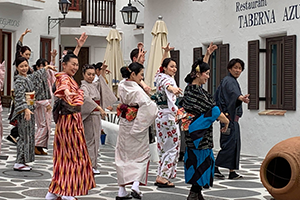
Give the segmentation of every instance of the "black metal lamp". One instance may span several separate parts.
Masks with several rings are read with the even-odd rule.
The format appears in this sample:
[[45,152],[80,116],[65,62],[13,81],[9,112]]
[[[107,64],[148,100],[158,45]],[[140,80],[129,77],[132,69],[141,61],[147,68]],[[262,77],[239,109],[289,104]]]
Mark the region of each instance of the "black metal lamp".
[[[71,5],[71,2],[68,0],[59,0],[58,5],[59,3],[59,11],[60,9],[62,16],[63,14],[63,18],[50,18],[52,17],[48,16],[48,34],[50,34],[50,29],[52,29],[57,25],[61,23],[61,20],[62,22],[65,18],[65,15],[68,13],[70,5]],[[51,27],[50,26],[51,22],[52,22],[56,23]]]
[[124,25],[125,24],[135,24],[138,16],[139,11],[136,7],[132,6],[131,1],[132,0],[129,0],[129,2],[128,6],[124,6],[120,11],[122,15]]
[[68,13],[70,5],[71,5],[71,2],[68,0],[61,0],[57,3],[59,4],[59,9],[64,16]]

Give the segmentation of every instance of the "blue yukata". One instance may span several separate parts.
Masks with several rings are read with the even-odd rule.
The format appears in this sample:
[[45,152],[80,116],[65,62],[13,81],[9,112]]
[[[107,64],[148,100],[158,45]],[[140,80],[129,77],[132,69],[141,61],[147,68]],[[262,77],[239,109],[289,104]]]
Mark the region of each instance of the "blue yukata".
[[212,96],[199,85],[193,85],[191,84],[186,87],[181,105],[186,111],[194,116],[188,128],[188,131],[184,131],[185,134],[186,144],[187,145],[186,150],[184,157],[185,182],[193,185],[206,186],[212,186],[214,173],[215,161],[212,149],[213,147],[213,136],[212,125],[214,121],[218,118],[221,113],[219,108],[215,104]]

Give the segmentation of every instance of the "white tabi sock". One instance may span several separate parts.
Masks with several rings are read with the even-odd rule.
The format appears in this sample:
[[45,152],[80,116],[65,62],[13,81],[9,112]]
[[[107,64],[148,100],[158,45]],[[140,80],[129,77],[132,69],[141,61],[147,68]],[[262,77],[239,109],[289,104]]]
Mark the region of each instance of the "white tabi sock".
[[138,193],[140,193],[139,186],[140,182],[139,184],[139,181],[135,181],[133,184],[131,189],[137,192]]
[[126,191],[124,186],[119,186],[118,196],[121,197],[123,197],[127,195],[128,194],[127,191]]

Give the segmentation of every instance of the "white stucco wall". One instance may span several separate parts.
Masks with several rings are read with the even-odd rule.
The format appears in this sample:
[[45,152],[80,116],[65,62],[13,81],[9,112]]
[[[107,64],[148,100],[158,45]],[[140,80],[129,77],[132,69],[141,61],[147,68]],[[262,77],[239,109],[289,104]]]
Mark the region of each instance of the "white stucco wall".
[[[74,27],[61,27],[62,39],[62,47],[69,46],[74,46],[77,44],[73,37],[79,37],[81,33],[85,32],[89,36],[84,46],[90,48],[89,56],[90,64],[101,61],[102,62],[104,57],[105,51],[107,44],[106,38],[111,28],[98,26],[86,25],[88,26]],[[135,48],[138,42],[143,42],[143,30],[136,30],[136,25],[126,25],[123,23],[121,13],[119,12],[122,8],[128,4],[128,0],[117,0],[116,3],[116,23],[117,29],[120,33],[122,38],[121,43],[121,49],[123,53],[123,58],[126,64],[130,64],[130,54],[131,50]],[[144,9],[141,5],[133,1],[132,4],[134,6],[140,11],[138,18],[138,23],[143,23]]]
[[[48,36],[48,16],[55,18],[62,17],[59,10],[57,1],[47,1],[43,2],[29,1],[23,2],[22,0],[19,5],[15,4],[0,4],[0,27],[3,31],[12,33],[12,51],[11,53],[13,62],[15,58],[15,47],[18,40],[21,35],[28,27],[32,32],[27,34],[24,38],[23,44],[29,46],[32,51],[32,55],[29,61],[30,65],[35,64],[36,60],[40,58],[40,38],[47,38],[52,39],[52,48],[58,49],[59,37],[58,26],[52,29]],[[12,79],[12,88],[13,86],[13,73],[11,73]],[[15,23],[4,23],[12,20]],[[11,70],[14,71],[16,68],[11,66]],[[5,22],[2,21],[5,20]]]
[[[224,1],[210,0],[204,2],[175,0],[145,0],[145,30],[144,39],[146,47],[150,45],[152,37],[150,33],[158,15],[162,15],[163,19],[166,23],[169,31],[168,39],[172,46],[180,50],[180,67],[181,65],[180,83],[181,87],[185,85],[183,79],[190,70],[192,64],[194,47],[205,46],[211,42],[217,43],[230,44],[230,59],[237,57],[245,61],[246,69],[242,74],[238,80],[240,83],[243,94],[247,93],[247,71],[248,53],[247,46],[249,40],[260,40],[260,48],[265,48],[265,38],[280,35],[297,35],[297,48],[300,48],[299,26],[300,20],[288,20],[283,21],[285,8],[287,8],[288,14],[293,9],[288,7],[292,5],[297,5],[298,17],[300,12],[299,1],[295,0],[284,1],[278,0],[267,0],[267,6],[254,9],[236,12],[236,2],[244,3],[245,1],[228,0]],[[248,154],[263,156],[277,143],[290,137],[299,136],[298,127],[300,119],[299,106],[297,106],[297,111],[289,111],[283,116],[261,116],[257,113],[265,109],[264,102],[260,102],[259,111],[248,110],[246,105],[244,105],[244,114],[240,121],[242,140],[242,152]],[[269,23],[262,25],[242,28],[238,17],[241,15],[246,15],[269,10],[275,13],[275,22]],[[262,58],[260,66],[261,70],[260,79],[260,96],[264,98],[264,81],[265,77],[264,70],[265,63]],[[218,126],[216,123],[214,135],[215,147],[219,149],[219,134],[217,130]],[[297,91],[297,105],[300,105],[300,93]],[[300,65],[300,61],[297,59],[297,69]],[[297,70],[297,78],[299,76],[300,70]],[[300,84],[299,77],[296,85]],[[300,56],[299,50],[296,57]]]

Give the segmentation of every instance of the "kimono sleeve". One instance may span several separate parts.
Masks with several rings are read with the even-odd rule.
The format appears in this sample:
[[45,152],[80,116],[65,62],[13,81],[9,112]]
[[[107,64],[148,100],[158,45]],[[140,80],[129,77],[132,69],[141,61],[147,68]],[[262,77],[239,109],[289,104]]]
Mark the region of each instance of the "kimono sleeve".
[[47,79],[48,78],[48,74],[46,70],[46,69],[43,68],[39,70],[33,72],[33,74],[28,75],[29,78],[32,82],[34,86],[35,96],[36,100],[39,101],[49,99],[51,99],[51,95]]
[[100,93],[101,100],[100,105],[103,109],[107,108],[108,106],[112,106],[117,100],[117,98],[116,97],[107,84],[104,78],[100,75],[99,78],[96,83],[97,84],[97,88]]
[[137,103],[139,107],[136,118],[130,132],[133,135],[138,134],[145,131],[145,130],[149,128],[149,127],[154,121],[157,115],[158,109],[156,105],[147,95],[140,87],[139,89],[135,94],[135,98],[138,100]]
[[[55,96],[62,99],[70,105],[73,106],[79,106],[83,105],[84,99],[84,95],[83,90],[79,89],[79,88],[75,80],[72,79],[72,78],[65,74],[58,73],[57,75],[56,73],[56,80],[55,84],[56,90],[54,93]],[[71,96],[71,100],[67,100],[64,92],[67,88],[71,93],[76,93],[76,95]]]
[[95,108],[97,108],[98,105],[97,104],[90,96],[89,91],[87,87],[88,86],[82,85],[81,88],[83,90],[84,94],[84,102],[81,109],[82,119],[83,120],[85,120],[92,112]]
[[221,90],[222,90],[223,100],[225,103],[227,109],[225,110],[228,112],[232,119],[235,117],[235,109],[239,106],[240,106],[242,102],[237,98],[241,95],[242,95],[237,81],[233,79],[227,79],[223,84]]
[[15,100],[15,109],[14,111],[16,114],[19,113],[27,108],[28,108],[28,106],[26,102],[26,98],[25,96],[26,90],[25,85],[26,85],[24,81],[17,79],[14,84]]

